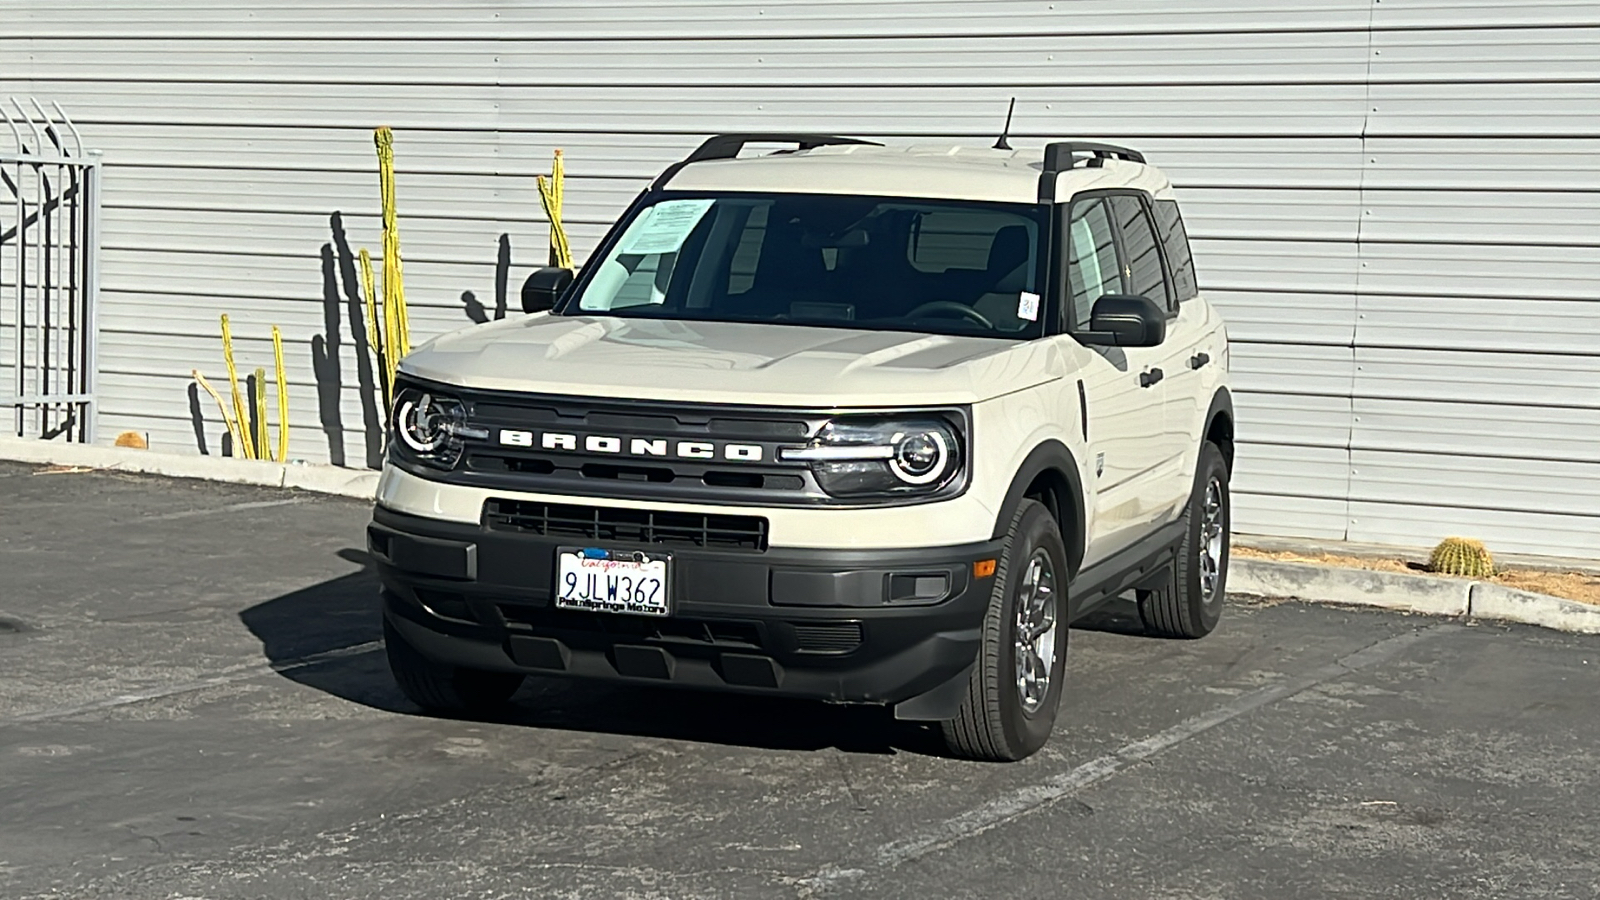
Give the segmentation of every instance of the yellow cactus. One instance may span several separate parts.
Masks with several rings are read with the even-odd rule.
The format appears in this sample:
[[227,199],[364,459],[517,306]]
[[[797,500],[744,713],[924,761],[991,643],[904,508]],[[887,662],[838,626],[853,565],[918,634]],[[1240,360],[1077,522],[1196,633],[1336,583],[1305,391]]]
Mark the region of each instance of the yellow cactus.
[[381,127],[373,131],[378,158],[383,231],[383,276],[381,299],[375,289],[371,254],[365,249],[360,250],[362,285],[366,303],[369,347],[378,368],[386,408],[392,404],[393,384],[398,362],[411,351],[409,317],[404,294],[402,261],[396,211],[393,136],[392,129]]
[[1436,573],[1476,578],[1493,577],[1495,570],[1492,556],[1481,541],[1457,537],[1448,537],[1437,545],[1431,554],[1427,569]]
[[254,371],[255,385],[255,408],[256,430],[254,445],[258,459],[273,460],[268,434],[265,369],[259,367]]
[[235,416],[238,426],[238,435],[243,445],[236,447],[235,454],[248,459],[258,459],[249,423],[250,415],[241,392],[233,352],[233,342],[228,314],[221,314],[221,327],[224,358],[229,379]]
[[543,175],[536,176],[536,183],[542,204],[550,223],[550,264],[566,268],[573,268],[573,260],[563,221],[564,185],[564,173],[565,169],[563,151],[557,148],[554,153],[551,177],[547,180]]
[[223,352],[233,404],[231,415],[228,405],[197,369],[191,371],[191,375],[199,386],[215,400],[227,429],[233,440],[233,455],[237,458],[286,461],[289,429],[287,387],[281,332],[277,326],[272,327],[278,407],[278,451],[275,458],[269,438],[266,396],[267,386],[265,369],[257,368],[253,374],[256,387],[253,408],[247,404],[241,391],[234,356],[231,326],[228,314],[222,314],[221,321]]
[[272,328],[272,337],[274,349],[276,385],[278,404],[278,425],[279,431],[277,460],[286,463],[289,434],[289,406],[287,394],[286,377],[282,339],[280,329],[275,324]]
[[375,129],[374,138],[379,162],[380,190],[383,231],[383,276],[385,331],[391,371],[398,360],[410,352],[409,330],[403,283],[403,266],[397,220],[395,181],[395,167],[392,130],[386,126]]
[[221,416],[236,447],[242,448],[242,438],[236,421],[230,414],[227,406],[220,395],[204,377],[198,369],[193,369],[191,374],[194,379],[216,402]]

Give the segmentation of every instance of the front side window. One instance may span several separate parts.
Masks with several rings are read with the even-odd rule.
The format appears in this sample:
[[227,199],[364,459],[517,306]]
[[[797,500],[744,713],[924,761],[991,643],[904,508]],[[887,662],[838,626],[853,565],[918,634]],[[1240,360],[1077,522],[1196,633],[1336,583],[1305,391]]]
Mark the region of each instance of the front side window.
[[561,310],[564,315],[606,315],[707,321],[756,322],[1018,338],[1037,338],[1043,332],[1041,253],[1043,210],[1034,206],[836,195],[742,194],[713,197],[667,196],[637,212],[601,260],[591,262],[576,293]]
[[1069,305],[1075,331],[1088,330],[1093,305],[1102,295],[1123,293],[1122,274],[1115,243],[1115,235],[1106,203],[1102,198],[1075,201],[1072,207],[1066,238],[1068,243],[1068,279]]
[[1149,298],[1165,309],[1171,308],[1160,252],[1155,234],[1143,201],[1138,197],[1130,195],[1118,195],[1110,198],[1122,235],[1124,258],[1124,274],[1128,279],[1129,293]]

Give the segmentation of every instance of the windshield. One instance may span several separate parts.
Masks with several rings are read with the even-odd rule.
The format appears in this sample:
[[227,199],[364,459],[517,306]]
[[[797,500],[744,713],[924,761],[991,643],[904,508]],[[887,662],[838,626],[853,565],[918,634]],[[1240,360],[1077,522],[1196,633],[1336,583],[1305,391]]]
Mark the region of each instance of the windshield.
[[607,315],[732,322],[756,322],[1033,339],[1042,333],[1040,238],[1042,212],[1032,206],[837,195],[741,194],[706,197],[672,195],[639,210],[602,259],[589,265],[577,293],[561,310],[565,315]]

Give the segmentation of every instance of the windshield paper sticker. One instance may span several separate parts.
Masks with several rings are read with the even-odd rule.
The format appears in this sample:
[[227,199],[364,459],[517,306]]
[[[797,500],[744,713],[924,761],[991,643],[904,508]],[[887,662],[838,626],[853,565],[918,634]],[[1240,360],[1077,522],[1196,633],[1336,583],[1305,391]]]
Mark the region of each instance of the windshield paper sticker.
[[713,199],[663,201],[645,210],[629,230],[619,253],[645,255],[671,253],[678,251],[694,228],[714,203]]
[[1017,312],[1017,316],[1030,322],[1037,321],[1039,315],[1040,301],[1040,295],[1025,291],[1020,294]]

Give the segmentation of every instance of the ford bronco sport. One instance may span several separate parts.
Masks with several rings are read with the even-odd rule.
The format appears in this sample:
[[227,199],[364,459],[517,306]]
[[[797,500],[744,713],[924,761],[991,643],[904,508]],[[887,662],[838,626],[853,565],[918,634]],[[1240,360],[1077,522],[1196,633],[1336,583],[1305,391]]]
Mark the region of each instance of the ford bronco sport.
[[[1131,590],[1146,633],[1196,639],[1216,627],[1225,592],[1233,434],[1225,328],[1198,288],[1185,230],[1167,178],[1132,149],[1061,141],[1043,151],[895,148],[821,134],[718,135],[658,177],[611,229],[580,273],[542,268],[524,286],[526,315],[433,339],[402,361],[369,543],[383,579],[387,657],[405,695],[425,708],[470,713],[507,701],[529,673],[891,706],[896,718],[939,723],[952,754],[977,759],[1020,760],[1047,741],[1060,703],[1069,624]],[[792,148],[755,156],[741,151],[782,142]]]

